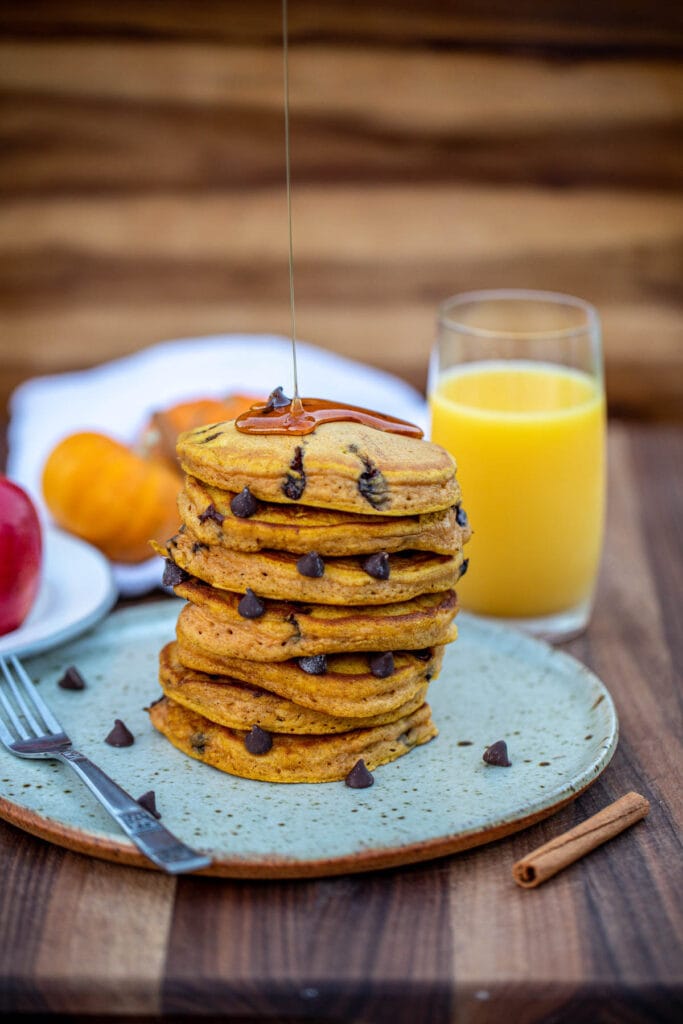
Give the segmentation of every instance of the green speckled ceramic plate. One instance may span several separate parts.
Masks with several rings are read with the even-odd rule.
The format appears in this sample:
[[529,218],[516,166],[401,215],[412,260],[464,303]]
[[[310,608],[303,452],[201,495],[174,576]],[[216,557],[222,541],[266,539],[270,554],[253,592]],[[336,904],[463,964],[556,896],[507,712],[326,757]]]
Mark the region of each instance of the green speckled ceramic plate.
[[[231,877],[304,877],[368,870],[432,858],[479,845],[525,827],[559,809],[592,783],[608,764],[617,745],[618,727],[613,701],[601,681],[571,657],[512,630],[460,615],[460,639],[448,649],[440,678],[431,685],[429,698],[440,734],[436,740],[377,770],[373,788],[352,790],[342,783],[281,785],[234,778],[182,755],[151,728],[144,707],[159,695],[155,668],[160,647],[172,637],[181,602],[171,600],[116,612],[89,634],[25,663],[76,744],[134,796],[154,788],[164,823],[183,840],[212,854],[214,863],[209,873]],[[149,867],[65,764],[20,760],[0,750],[0,816],[20,827],[71,849],[112,860]],[[484,747],[502,737],[507,740],[512,768],[489,767],[481,760]],[[134,746],[116,750],[103,742],[116,717],[122,718],[137,738]],[[89,683],[85,691],[63,691],[55,683],[66,666],[76,664]]]

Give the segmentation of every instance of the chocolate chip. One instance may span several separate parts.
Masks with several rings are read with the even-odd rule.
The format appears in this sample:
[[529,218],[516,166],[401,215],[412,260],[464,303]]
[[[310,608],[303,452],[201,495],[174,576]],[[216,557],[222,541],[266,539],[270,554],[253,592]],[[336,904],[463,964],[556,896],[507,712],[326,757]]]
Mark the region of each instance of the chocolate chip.
[[254,619],[263,615],[265,611],[265,604],[256,596],[251,588],[247,588],[246,592],[238,604],[238,613],[243,617],[249,619]]
[[375,508],[383,508],[389,501],[389,490],[387,482],[378,468],[367,456],[361,455],[360,457],[365,469],[360,475],[357,482],[359,491],[364,498]]
[[189,573],[176,564],[172,559],[165,559],[165,566],[162,578],[162,584],[166,586],[173,587],[191,578]]
[[306,484],[306,476],[303,465],[303,447],[297,446],[295,450],[294,455],[289,465],[290,473],[287,473],[282,486],[283,493],[291,500],[299,500],[303,494]]
[[143,808],[153,815],[156,819],[160,819],[161,815],[156,806],[155,790],[151,790],[142,794],[136,801]]
[[237,517],[246,519],[254,515],[258,508],[258,502],[247,486],[241,492],[233,497],[230,503],[231,512]]
[[298,658],[298,666],[305,672],[312,675],[321,675],[326,673],[327,669],[327,659],[325,653],[312,656]]
[[213,504],[209,504],[204,512],[198,515],[198,520],[202,524],[211,519],[221,525],[226,517],[218,511]]
[[132,745],[135,741],[133,735],[123,722],[123,721],[117,718],[113,727],[109,734],[105,737],[105,742],[110,745],[116,747],[127,747]]
[[204,754],[208,738],[203,732],[199,731],[200,732],[193,733],[190,737],[190,744],[194,752],[200,755]]
[[508,767],[512,764],[508,757],[507,743],[503,740],[499,740],[486,748],[483,755],[483,760],[488,764],[495,766]]
[[202,550],[208,550],[210,546],[202,542],[197,541],[193,543],[192,548],[192,553],[195,554]]
[[272,736],[266,731],[255,725],[245,737],[245,746],[248,752],[258,756],[266,754],[272,747],[273,743]]
[[325,568],[323,560],[316,551],[311,551],[297,560],[297,571],[304,576],[314,578],[319,578],[323,576]]
[[458,579],[462,578],[467,572],[469,565],[469,558],[464,559],[460,566],[458,575]]
[[285,407],[291,404],[291,399],[285,395],[282,386],[278,386],[269,395],[265,406],[263,412],[268,412],[276,409]]
[[419,660],[425,662],[430,660],[432,656],[432,652],[431,648],[427,648],[420,650],[416,650],[412,652],[414,656]]
[[195,443],[198,444],[205,444],[219,437],[224,432],[220,431],[215,432],[202,438],[196,440]]
[[459,526],[463,528],[468,527],[468,517],[466,512],[461,505],[456,505],[456,521]]
[[348,787],[361,789],[371,787],[374,782],[374,778],[367,768],[363,759],[359,759],[345,778],[345,783]]
[[68,690],[83,690],[86,686],[85,680],[75,666],[69,666],[64,673],[64,674],[58,681],[57,685],[61,688]]
[[365,572],[372,577],[381,580],[388,580],[390,575],[389,557],[387,552],[380,552],[368,556],[363,562],[362,566]]
[[371,655],[369,659],[369,665],[372,675],[378,678],[385,678],[391,676],[395,670],[394,658],[392,652],[384,652]]

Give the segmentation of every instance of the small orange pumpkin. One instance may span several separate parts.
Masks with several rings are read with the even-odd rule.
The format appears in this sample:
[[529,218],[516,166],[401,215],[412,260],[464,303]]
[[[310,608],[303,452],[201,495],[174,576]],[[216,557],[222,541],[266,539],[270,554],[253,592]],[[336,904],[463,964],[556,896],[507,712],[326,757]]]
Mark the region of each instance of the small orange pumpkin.
[[256,397],[235,393],[223,399],[203,398],[177,404],[154,413],[144,428],[134,449],[146,459],[163,461],[180,474],[181,470],[176,455],[175,446],[180,433],[208,424],[235,418],[260,399]]
[[60,442],[51,453],[43,469],[42,488],[47,506],[58,525],[97,547],[114,562],[136,563],[151,557],[150,540],[164,541],[177,530],[179,519],[176,502],[179,489],[178,475],[160,462],[145,460],[115,440],[99,433],[85,432],[70,435]]

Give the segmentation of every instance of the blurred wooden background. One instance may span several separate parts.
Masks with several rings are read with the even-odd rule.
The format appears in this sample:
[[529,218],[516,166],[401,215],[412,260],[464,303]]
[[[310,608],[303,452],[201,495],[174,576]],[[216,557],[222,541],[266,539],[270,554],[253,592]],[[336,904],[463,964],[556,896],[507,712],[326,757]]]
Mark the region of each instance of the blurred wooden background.
[[[678,2],[535,0],[461,0],[457,3],[290,0],[292,156],[297,307],[299,337],[392,370],[422,387],[437,302],[458,290],[519,285],[572,292],[595,302],[603,316],[611,412],[656,418],[683,417],[682,256],[683,251],[682,8]],[[92,364],[167,338],[237,330],[287,332],[289,327],[279,0],[53,0],[9,0],[0,13],[1,145],[0,304],[0,411],[12,386],[29,375]]]

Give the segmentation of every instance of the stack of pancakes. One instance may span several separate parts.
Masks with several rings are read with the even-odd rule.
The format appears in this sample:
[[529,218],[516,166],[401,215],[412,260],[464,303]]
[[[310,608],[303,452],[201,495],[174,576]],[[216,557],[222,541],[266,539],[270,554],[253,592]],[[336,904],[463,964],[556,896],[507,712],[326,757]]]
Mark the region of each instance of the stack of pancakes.
[[164,578],[187,603],[179,615],[176,640],[160,652],[160,680],[165,695],[149,709],[152,722],[180,751],[230,773],[269,782],[318,782],[345,779],[362,758],[369,770],[396,758],[437,735],[425,694],[441,665],[444,645],[455,638],[456,597],[453,587],[468,565],[462,550],[469,533],[450,455],[428,442],[346,422],[323,424],[305,436],[244,434],[230,421],[188,432],[179,438],[178,453],[186,478],[178,503],[183,526],[159,553],[168,559]]

